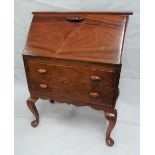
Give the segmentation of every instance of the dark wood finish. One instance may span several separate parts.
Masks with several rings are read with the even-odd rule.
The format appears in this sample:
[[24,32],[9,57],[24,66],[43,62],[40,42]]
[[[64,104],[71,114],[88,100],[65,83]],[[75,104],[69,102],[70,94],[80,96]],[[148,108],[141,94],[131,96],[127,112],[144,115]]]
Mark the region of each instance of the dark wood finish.
[[27,104],[31,112],[32,112],[36,119],[31,122],[31,124],[34,128],[35,127],[38,125],[39,121],[39,114],[35,105],[35,104],[38,99],[38,97],[30,96],[32,97],[29,97],[28,101],[27,99]]
[[114,143],[110,135],[116,123],[117,113],[115,106],[119,93],[118,87],[121,69],[121,58],[128,16],[133,13],[127,12],[69,12],[71,13],[63,12],[34,12],[33,18],[24,50],[23,57],[25,68],[29,91],[31,96],[27,102],[29,108],[37,120],[32,121],[32,126],[37,126],[39,122],[39,115],[35,105],[38,98],[43,99],[47,99],[52,103],[55,101],[62,103],[72,104],[78,106],[89,106],[97,110],[101,110],[105,111],[105,116],[109,123],[106,134],[106,141],[107,145],[112,146]]
[[116,123],[117,117],[117,111],[115,108],[113,112],[105,112],[105,117],[109,122],[109,123],[106,133],[106,141],[107,145],[112,146],[114,144],[114,140],[110,137],[112,136],[110,136],[113,129]]
[[79,11],[81,12],[32,12],[32,14],[35,14],[40,15],[38,14],[44,15],[59,14],[71,14],[71,13],[75,15],[76,14],[77,15],[78,14],[82,14],[80,13],[85,14],[96,14],[97,15],[98,14],[107,15],[111,14],[109,15],[133,15],[133,12],[128,12],[130,11],[126,12],[122,11],[124,12],[119,11],[121,12],[110,12],[112,11],[108,12],[109,11],[103,12],[96,12],[98,11],[94,12],[96,11],[92,12],[87,12],[89,11],[85,12],[87,11],[83,12]]
[[54,103],[55,101],[52,99],[49,100],[50,103]]
[[[116,75],[114,70],[106,68],[104,69],[99,70],[94,68],[95,69],[91,69],[88,67],[79,68],[78,66],[76,67],[70,65],[70,66],[63,64],[56,64],[52,62],[42,61],[38,61],[36,62],[34,58],[33,61],[30,61],[29,59],[28,66],[29,70],[29,74],[36,78],[42,77],[35,71],[41,68],[47,71],[48,77],[50,76],[53,79],[57,79],[53,77],[58,77],[57,80],[62,81],[68,81],[68,79],[71,81],[77,80],[75,81],[84,84],[90,83],[93,81],[99,81],[99,79],[96,78],[102,78],[102,80],[100,80],[100,83],[101,86],[108,87],[114,87],[115,85],[115,81]],[[93,77],[94,75],[96,79],[94,80],[92,79]],[[44,77],[46,76],[44,75],[43,75]],[[59,76],[62,75],[64,76]]]
[[33,20],[30,28],[28,37],[24,52],[25,55],[33,55],[43,57],[48,57],[73,60],[79,60],[104,63],[119,64],[121,63],[121,58],[120,56],[122,52],[123,42],[126,26],[128,19],[128,15],[124,14],[109,14],[95,13],[91,14],[87,13],[78,13],[77,15],[85,19],[81,22],[70,22],[65,19],[67,18],[71,18],[77,14],[75,13],[49,13],[51,14],[43,13],[34,14]]

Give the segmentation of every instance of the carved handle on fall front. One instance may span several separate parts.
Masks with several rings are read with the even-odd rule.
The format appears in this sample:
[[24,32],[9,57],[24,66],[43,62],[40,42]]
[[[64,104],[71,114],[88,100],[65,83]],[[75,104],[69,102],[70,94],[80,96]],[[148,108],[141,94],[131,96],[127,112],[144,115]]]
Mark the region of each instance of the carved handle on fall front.
[[73,16],[72,17],[68,17],[65,19],[71,22],[80,22],[84,20],[84,18],[83,17]]
[[48,86],[45,84],[39,84],[40,88],[46,89]]
[[94,76],[96,75],[92,76],[89,78],[93,81],[100,81],[102,78],[98,76]]
[[95,98],[99,97],[99,93],[95,92],[93,92],[89,93],[90,96],[94,98]]
[[38,71],[37,69],[38,73],[43,74],[47,73],[46,69],[38,69]]

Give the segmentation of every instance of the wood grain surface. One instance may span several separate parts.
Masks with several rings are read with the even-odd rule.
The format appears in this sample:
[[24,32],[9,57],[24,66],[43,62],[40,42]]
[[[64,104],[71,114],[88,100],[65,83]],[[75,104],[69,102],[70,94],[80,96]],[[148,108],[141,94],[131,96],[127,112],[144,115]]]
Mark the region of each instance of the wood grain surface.
[[116,102],[119,95],[119,87],[118,89],[121,69],[121,58],[128,16],[132,14],[131,12],[34,12],[34,14],[23,53],[23,57],[30,97],[27,101],[27,104],[35,119],[31,124],[35,128],[39,122],[39,114],[35,105],[36,101],[39,99],[48,99],[52,104],[55,101],[62,103],[72,104],[78,106],[89,106],[94,109],[98,110],[102,110],[105,112],[105,116],[109,123],[106,134],[106,142],[108,146],[112,146],[115,142],[111,137],[111,133],[116,123],[117,115],[117,111],[115,107]]
[[[33,18],[26,44],[24,51],[24,54],[31,55],[46,57],[59,58],[75,60],[87,61],[107,63],[116,64],[121,64],[121,54],[123,46],[124,34],[125,34],[126,24],[129,16],[125,13],[120,13],[116,14],[108,13],[105,14],[101,13],[92,13],[94,14],[85,13],[36,13]],[[83,18],[84,20],[80,22],[71,22],[66,19],[71,17]]]

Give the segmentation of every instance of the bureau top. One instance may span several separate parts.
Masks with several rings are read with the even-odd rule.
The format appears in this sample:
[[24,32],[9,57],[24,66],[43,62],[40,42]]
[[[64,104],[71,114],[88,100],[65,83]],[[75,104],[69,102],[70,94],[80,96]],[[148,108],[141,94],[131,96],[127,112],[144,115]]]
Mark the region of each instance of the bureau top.
[[120,64],[125,34],[126,27],[128,19],[128,16],[132,14],[131,12],[34,12],[34,14],[28,35],[24,50],[23,55],[29,55],[31,56],[46,57],[72,60],[87,61],[104,63],[113,64]]

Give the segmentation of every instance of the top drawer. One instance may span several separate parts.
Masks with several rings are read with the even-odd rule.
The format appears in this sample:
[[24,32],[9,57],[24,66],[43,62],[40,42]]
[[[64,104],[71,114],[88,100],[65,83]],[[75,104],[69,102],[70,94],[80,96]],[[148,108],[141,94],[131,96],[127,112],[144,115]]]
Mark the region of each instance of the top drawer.
[[115,86],[115,82],[116,76],[114,71],[112,70],[99,70],[84,68],[80,68],[72,66],[56,65],[48,62],[34,62],[32,61],[28,63],[29,75],[31,77],[38,78],[39,81],[41,77],[42,78],[49,80],[60,82],[75,83],[85,85],[92,85],[92,84],[101,86],[102,87],[107,87],[111,88]]

